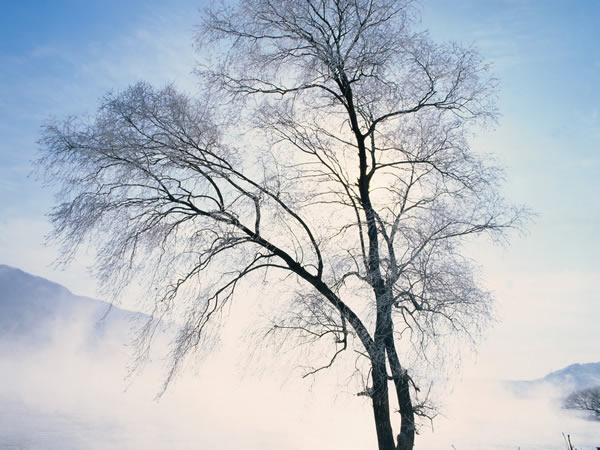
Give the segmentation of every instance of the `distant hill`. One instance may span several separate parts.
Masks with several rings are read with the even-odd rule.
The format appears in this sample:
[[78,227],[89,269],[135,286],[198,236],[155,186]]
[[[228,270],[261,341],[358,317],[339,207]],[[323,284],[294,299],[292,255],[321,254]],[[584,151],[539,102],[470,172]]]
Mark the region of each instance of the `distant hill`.
[[508,381],[507,386],[510,390],[519,395],[527,395],[537,390],[548,387],[552,388],[560,394],[567,395],[574,391],[580,390],[596,386],[600,386],[600,361],[594,363],[572,364],[566,367],[550,373],[541,378],[523,381]]
[[576,390],[585,389],[594,386],[600,385],[600,362],[590,363],[580,364],[576,363],[559,370],[550,373],[541,379],[542,381],[556,385],[569,386],[573,387]]
[[142,316],[140,314],[118,308],[99,300],[75,295],[59,284],[6,265],[0,265],[0,337],[18,337],[24,339],[34,339],[47,338],[57,327],[76,324],[82,329],[87,329],[96,337],[101,337],[109,328],[122,333],[129,328],[130,322]]

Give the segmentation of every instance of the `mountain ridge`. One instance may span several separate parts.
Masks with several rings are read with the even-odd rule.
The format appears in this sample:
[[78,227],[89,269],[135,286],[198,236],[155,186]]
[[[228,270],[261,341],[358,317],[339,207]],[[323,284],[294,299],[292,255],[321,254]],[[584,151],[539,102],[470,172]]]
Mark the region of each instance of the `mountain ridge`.
[[58,326],[77,323],[85,327],[89,326],[92,333],[98,336],[102,335],[106,332],[106,328],[115,327],[124,328],[122,322],[127,322],[129,326],[131,321],[143,317],[141,313],[135,312],[117,307],[101,300],[74,294],[67,288],[58,283],[47,279],[4,264],[0,264],[0,336],[9,336],[33,339],[48,338]]
[[597,386],[600,386],[600,362],[591,362],[587,363],[574,363],[562,368],[551,372],[539,378],[530,380],[508,380],[504,382],[505,387],[514,394],[520,396],[535,396],[551,389],[557,398],[563,398],[575,391],[581,390]]

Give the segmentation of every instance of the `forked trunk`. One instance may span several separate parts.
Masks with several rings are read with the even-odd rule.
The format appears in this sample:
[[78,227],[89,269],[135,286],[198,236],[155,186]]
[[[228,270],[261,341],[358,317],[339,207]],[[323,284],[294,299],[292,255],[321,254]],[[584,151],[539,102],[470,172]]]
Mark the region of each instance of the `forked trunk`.
[[394,384],[400,407],[401,421],[401,425],[400,432],[397,438],[397,445],[395,442],[391,424],[389,399],[388,395],[387,376],[385,370],[377,370],[375,363],[373,366],[373,381],[372,404],[375,422],[378,445],[378,450],[413,450],[415,435],[414,411],[410,395],[408,375],[401,372],[399,377],[394,376]]

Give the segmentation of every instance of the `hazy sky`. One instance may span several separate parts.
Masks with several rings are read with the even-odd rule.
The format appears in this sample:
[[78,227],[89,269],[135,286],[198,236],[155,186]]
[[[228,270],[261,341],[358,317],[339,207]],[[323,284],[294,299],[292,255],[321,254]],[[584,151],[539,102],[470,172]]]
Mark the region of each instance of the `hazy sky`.
[[[498,377],[521,378],[536,377],[571,363],[599,361],[597,324],[600,313],[600,296],[597,287],[600,277],[600,114],[600,1],[457,0],[453,1],[422,1],[422,25],[438,40],[453,40],[477,45],[501,81],[499,104],[503,115],[496,129],[484,131],[472,144],[481,151],[493,154],[506,173],[505,195],[514,202],[528,205],[538,215],[525,236],[514,235],[510,246],[497,248],[481,242],[471,251],[481,262],[484,281],[496,293],[498,322],[481,345],[476,369],[467,357],[466,371]],[[52,204],[52,191],[29,176],[41,124],[49,117],[93,112],[98,99],[109,89],[119,89],[143,79],[159,85],[173,82],[179,87],[192,92],[196,83],[192,74],[196,56],[192,47],[193,27],[199,20],[200,2],[185,0],[166,2],[151,0],[116,1],[33,1],[7,2],[0,17],[0,224],[0,262],[59,282],[78,294],[97,296],[96,286],[83,269],[91,260],[85,254],[64,272],[50,268],[57,249],[43,246],[43,236],[49,229],[44,215]]]

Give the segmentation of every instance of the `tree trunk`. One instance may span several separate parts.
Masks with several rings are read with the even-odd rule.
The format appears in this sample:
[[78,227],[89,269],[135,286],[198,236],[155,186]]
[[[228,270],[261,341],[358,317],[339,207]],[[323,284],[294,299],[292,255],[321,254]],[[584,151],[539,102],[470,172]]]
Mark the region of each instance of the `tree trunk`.
[[399,380],[394,379],[394,383],[395,383],[401,417],[401,426],[400,433],[398,437],[398,443],[397,450],[412,450],[414,445],[415,433],[414,412],[410,395],[408,377],[405,373]]
[[373,370],[372,374],[373,382],[372,403],[378,443],[378,450],[396,450],[390,418],[390,412],[387,382],[387,375],[385,365],[385,359],[380,362],[373,361],[372,366]]
[[386,337],[386,350],[396,391],[401,418],[401,426],[398,441],[397,450],[412,450],[414,446],[415,434],[415,423],[414,410],[410,393],[409,378],[407,373],[401,367],[393,339],[393,334],[391,331]]

